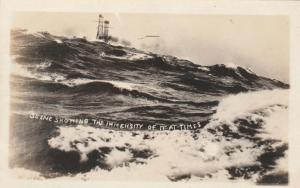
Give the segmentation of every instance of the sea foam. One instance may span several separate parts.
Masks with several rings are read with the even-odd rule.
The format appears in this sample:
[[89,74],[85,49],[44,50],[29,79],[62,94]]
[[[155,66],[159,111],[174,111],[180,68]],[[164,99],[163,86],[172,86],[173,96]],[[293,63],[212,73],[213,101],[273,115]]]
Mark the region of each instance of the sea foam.
[[[287,130],[287,112],[288,90],[274,90],[272,91],[263,91],[246,93],[230,96],[222,100],[216,110],[217,111],[212,120],[207,124],[205,128],[197,132],[191,131],[122,131],[103,129],[85,125],[71,126],[60,126],[57,130],[57,134],[49,139],[48,143],[51,148],[67,152],[74,151],[79,153],[81,158],[80,163],[84,163],[89,160],[88,154],[95,150],[102,155],[98,160],[109,168],[109,170],[96,166],[88,172],[84,173],[79,173],[72,177],[74,179],[97,180],[115,180],[115,176],[121,181],[132,181],[136,180],[155,181],[188,181],[214,180],[227,181],[232,181],[232,174],[227,170],[234,168],[241,169],[253,166],[260,166],[263,164],[257,159],[265,153],[271,147],[276,147],[282,144],[286,144],[287,135],[284,133],[275,129]],[[249,117],[254,119],[261,118],[262,131],[256,136],[263,140],[274,138],[281,142],[274,142],[274,145],[262,145],[258,146],[256,142],[246,137],[236,139],[228,137],[220,132],[212,132],[208,130],[216,129],[226,123],[232,127],[237,126],[235,120]],[[236,178],[235,181],[251,181],[256,182],[260,176],[262,172],[250,171],[247,179],[241,178]],[[276,164],[272,171],[276,171],[277,167],[281,171],[286,171],[287,155],[276,161]],[[58,179],[67,179],[71,178],[63,176]],[[231,129],[238,133],[238,129]]]

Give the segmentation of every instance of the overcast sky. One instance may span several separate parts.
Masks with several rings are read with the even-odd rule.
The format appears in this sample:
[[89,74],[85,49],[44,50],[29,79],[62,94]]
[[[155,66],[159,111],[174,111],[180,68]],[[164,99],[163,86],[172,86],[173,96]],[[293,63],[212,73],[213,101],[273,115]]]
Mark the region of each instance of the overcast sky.
[[[101,14],[111,23],[110,34],[121,39],[125,39],[131,42],[132,46],[159,53],[172,55],[190,60],[195,63],[203,65],[221,64],[235,64],[250,68],[258,74],[288,82],[289,78],[289,22],[288,17],[280,16],[230,16],[204,15],[138,14],[111,13],[109,14]],[[34,12],[20,13],[14,13],[12,27],[17,28],[23,28],[33,32],[40,31],[47,31],[54,35],[75,36],[85,36],[89,39],[94,40],[96,35],[98,13],[48,13]],[[151,38],[139,39],[146,35],[158,35],[158,38]]]

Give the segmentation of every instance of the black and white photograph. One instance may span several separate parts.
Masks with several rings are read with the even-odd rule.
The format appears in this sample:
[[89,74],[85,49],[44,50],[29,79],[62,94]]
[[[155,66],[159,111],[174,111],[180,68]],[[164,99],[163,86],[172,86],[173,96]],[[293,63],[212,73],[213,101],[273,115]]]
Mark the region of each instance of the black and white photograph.
[[289,18],[285,16],[162,14],[138,13],[106,13],[98,12],[88,13],[66,12],[14,12],[12,22],[10,52],[12,69],[10,80],[11,101],[9,143],[9,167],[19,179],[92,180],[145,181],[170,182],[245,182],[255,185],[287,185],[289,176],[288,165],[288,156],[289,144],[288,140],[289,52]]
[[299,42],[300,36],[300,4],[296,1],[266,0],[248,1],[223,0],[217,1],[203,0],[170,1],[156,0],[79,0],[75,1],[43,0],[12,1],[0,0],[0,107],[0,186],[16,188],[27,187],[90,187],[121,187],[125,188],[144,187],[172,188],[187,187],[298,187],[300,163],[297,157],[300,153],[299,107],[300,103],[300,65]]

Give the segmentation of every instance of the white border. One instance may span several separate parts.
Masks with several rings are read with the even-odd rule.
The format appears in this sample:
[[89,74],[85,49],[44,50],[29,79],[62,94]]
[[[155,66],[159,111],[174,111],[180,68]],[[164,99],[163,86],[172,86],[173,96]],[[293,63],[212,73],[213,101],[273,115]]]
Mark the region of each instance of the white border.
[[300,185],[300,163],[298,159],[298,154],[300,154],[300,136],[299,121],[300,115],[298,110],[300,105],[300,6],[300,2],[296,1],[254,1],[220,0],[216,1],[202,0],[22,0],[0,0],[0,12],[1,16],[0,25],[1,32],[0,39],[0,80],[1,84],[0,95],[0,168],[0,187],[44,187],[48,186],[55,187],[63,187],[68,186],[85,187],[89,186],[116,187],[195,187],[257,187],[253,185],[242,185],[239,183],[221,183],[223,182],[211,183],[204,182],[198,183],[161,183],[155,182],[151,183],[135,182],[97,182],[65,181],[61,182],[54,180],[40,181],[11,179],[7,176],[9,172],[7,168],[8,156],[9,105],[9,39],[10,19],[13,11],[27,11],[72,12],[111,12],[134,13],[158,13],[181,14],[225,15],[282,15],[289,16],[290,20],[290,98],[289,111],[290,109],[289,126],[289,173],[290,179],[289,186],[283,187],[296,187]]

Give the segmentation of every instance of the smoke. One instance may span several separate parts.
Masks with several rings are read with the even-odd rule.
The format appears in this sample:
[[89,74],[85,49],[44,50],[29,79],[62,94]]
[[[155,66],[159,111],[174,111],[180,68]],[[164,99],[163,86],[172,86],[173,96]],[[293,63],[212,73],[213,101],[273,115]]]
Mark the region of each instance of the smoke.
[[120,44],[121,43],[123,46],[127,46],[125,47],[131,46],[131,42],[127,40],[123,40],[125,39],[121,40]]
[[119,38],[117,37],[110,36],[109,39],[109,41],[117,43],[119,40]]
[[138,44],[139,48],[143,49],[144,50],[153,52],[157,53],[166,52],[164,51],[168,48],[166,48],[165,41],[161,39],[154,39],[146,38],[142,40],[141,43]]
[[65,29],[64,30],[63,32],[65,35],[66,36],[72,37],[77,35],[77,33],[70,27]]
[[124,46],[129,47],[127,46],[131,46],[131,42],[125,39],[119,39],[118,37],[110,36],[109,39],[110,42],[119,43]]

